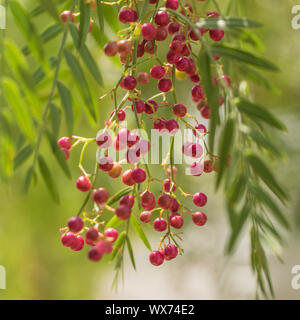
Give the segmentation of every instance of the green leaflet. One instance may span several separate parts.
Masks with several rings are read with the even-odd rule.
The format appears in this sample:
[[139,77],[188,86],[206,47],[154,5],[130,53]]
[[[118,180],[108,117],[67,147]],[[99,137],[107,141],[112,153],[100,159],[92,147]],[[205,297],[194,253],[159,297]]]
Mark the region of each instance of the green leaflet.
[[48,141],[52,150],[52,153],[54,156],[59,165],[65,174],[67,178],[71,179],[71,173],[67,162],[61,149],[58,147],[57,142],[57,138],[52,134],[51,134],[49,130],[46,131],[47,135]]
[[259,157],[252,153],[249,153],[246,157],[246,159],[250,165],[257,176],[261,178],[268,187],[272,190],[274,194],[276,194],[281,201],[284,202],[287,200],[287,196],[285,191],[282,188],[275,178],[270,170],[266,165]]
[[53,199],[56,203],[59,203],[59,197],[58,190],[55,184],[50,171],[42,155],[39,155],[38,158],[39,169],[45,183]]
[[74,25],[70,24],[69,26],[71,35],[73,39],[75,46],[79,52],[83,61],[91,74],[100,86],[103,86],[103,80],[98,66],[96,62],[85,44],[79,46],[79,35],[78,31]]
[[79,63],[79,62],[73,54],[67,49],[65,49],[64,52],[65,57],[68,65],[74,76],[78,85],[80,92],[86,104],[89,113],[95,122],[96,122],[96,115],[94,106],[89,87],[83,71]]
[[104,19],[102,5],[100,1],[97,1],[97,13],[99,26],[100,32],[100,36],[103,36],[104,34]]
[[219,45],[215,44],[210,47],[211,52],[218,55],[244,63],[252,65],[256,67],[264,69],[270,71],[279,71],[278,67],[271,62],[263,58],[259,57],[256,56],[251,53],[242,50],[227,46]]
[[80,19],[79,38],[79,47],[81,47],[85,44],[87,36],[89,31],[90,23],[90,13],[91,5],[90,3],[83,0],[80,0],[80,6],[79,4],[80,10]]
[[235,105],[238,107],[239,111],[255,121],[259,120],[260,121],[267,123],[267,124],[276,128],[280,130],[286,130],[286,129],[285,125],[270,112],[265,108],[256,104],[250,102],[245,99],[240,97],[235,99],[234,100]]
[[15,170],[19,167],[32,155],[33,149],[31,145],[28,145],[26,146],[18,152],[14,159],[14,163],[13,165]]
[[19,2],[12,0],[10,1],[9,2],[9,6],[14,17],[14,19],[18,26],[21,31],[27,40],[32,51],[39,60],[42,60],[44,56],[43,48],[42,46],[42,42],[35,29],[33,24],[32,24],[28,15],[24,8],[23,8]]
[[49,13],[55,20],[60,21],[56,5],[54,4],[53,0],[40,0],[40,2],[43,8],[49,12]]
[[127,234],[126,237],[127,246],[131,262],[134,269],[135,271],[136,269],[136,265],[134,256],[131,243],[129,238]]
[[275,202],[260,186],[256,185],[252,185],[251,187],[251,191],[253,192],[257,199],[259,199],[270,211],[277,220],[279,222],[286,228],[288,229],[289,228],[289,224],[287,219],[281,211],[278,206]]
[[200,21],[196,23],[196,26],[200,28],[221,29],[243,28],[255,28],[260,27],[263,25],[261,23],[244,18],[209,18],[207,19],[200,19]]
[[132,187],[127,187],[123,189],[118,192],[108,200],[107,204],[110,205],[114,204],[116,202],[122,197],[125,195],[126,195],[132,192]]
[[228,156],[230,156],[230,153],[233,147],[234,142],[235,130],[235,124],[236,120],[232,118],[229,118],[226,122],[226,123],[220,138],[219,148],[219,152],[218,153],[220,158],[219,161],[218,173],[217,175],[216,186],[219,187],[221,181],[224,174],[224,172],[226,168],[226,163],[228,160]]
[[116,228],[124,222],[124,220],[120,220],[115,214],[108,222],[106,225],[106,228]]
[[126,235],[127,237],[126,231],[122,231],[124,232],[121,232],[116,241],[114,244],[114,248],[111,254],[110,260],[113,260],[117,254],[121,249],[123,245],[125,240],[126,240]]
[[4,95],[7,101],[15,116],[17,122],[21,130],[26,136],[29,140],[34,141],[35,132],[31,116],[28,109],[27,105],[24,101],[23,97],[22,97],[16,84],[14,81],[8,78],[3,78],[3,87]]
[[70,91],[62,82],[58,81],[57,84],[58,91],[60,96],[62,106],[64,111],[66,123],[67,125],[68,136],[70,136],[73,134],[74,118],[73,112],[72,97]]
[[131,223],[136,232],[146,247],[149,251],[152,251],[151,246],[142,228],[135,217],[132,215],[131,214],[130,221]]
[[213,153],[214,147],[215,134],[217,125],[219,122],[219,97],[218,86],[214,86],[212,80],[211,61],[210,57],[208,53],[205,49],[201,49],[200,53],[198,61],[199,61],[199,68],[202,81],[204,89],[209,105],[211,109],[210,130],[209,141],[210,152]]
[[59,108],[53,103],[52,103],[50,107],[50,116],[52,129],[52,133],[55,139],[57,140],[59,135],[59,131],[61,122],[61,112]]

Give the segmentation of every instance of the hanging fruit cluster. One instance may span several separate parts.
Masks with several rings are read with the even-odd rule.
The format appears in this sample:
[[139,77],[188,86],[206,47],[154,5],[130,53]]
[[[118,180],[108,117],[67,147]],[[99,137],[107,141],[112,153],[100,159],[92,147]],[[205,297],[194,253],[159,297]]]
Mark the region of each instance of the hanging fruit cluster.
[[[82,175],[75,181],[78,191],[89,193],[77,216],[69,219],[67,227],[61,229],[62,234],[61,239],[63,245],[77,251],[82,250],[85,244],[90,246],[88,256],[91,261],[99,261],[104,254],[117,254],[125,245],[127,239],[128,249],[132,251],[128,236],[128,229],[130,220],[147,247],[150,246],[139,224],[153,224],[154,230],[163,234],[158,244],[158,248],[150,253],[149,260],[155,266],[161,265],[164,261],[173,259],[184,252],[178,242],[182,240],[180,230],[184,223],[183,215],[190,216],[195,225],[204,226],[207,220],[206,214],[200,211],[193,212],[182,203],[180,197],[192,199],[189,203],[201,208],[207,204],[207,198],[204,193],[196,191],[194,195],[185,193],[176,181],[177,167],[173,164],[174,148],[174,136],[182,126],[192,130],[195,141],[183,143],[182,150],[175,150],[195,160],[190,166],[190,174],[196,177],[218,170],[218,158],[208,152],[205,140],[209,132],[203,123],[199,123],[198,118],[209,119],[211,115],[211,110],[203,89],[195,54],[203,38],[208,37],[207,41],[221,41],[224,36],[224,30],[217,29],[192,28],[188,21],[195,23],[201,18],[216,18],[220,16],[217,11],[198,12],[197,8],[177,0],[167,0],[159,6],[159,0],[149,0],[148,10],[138,10],[134,1],[127,1],[128,5],[120,9],[118,16],[120,22],[125,25],[118,35],[118,40],[109,42],[104,47],[105,54],[109,57],[118,55],[124,67],[121,78],[114,88],[107,95],[111,94],[115,104],[109,119],[105,121],[105,125],[94,140],[75,136],[61,138],[57,143],[68,159],[72,148],[82,142],[83,146],[79,165]],[[165,172],[165,180],[152,176],[148,164],[140,161],[150,150],[151,142],[141,136],[138,131],[143,125],[142,117],[148,117],[153,122],[153,129],[172,137],[168,157],[162,164]],[[195,106],[187,106],[178,100],[174,84],[177,80],[188,79],[192,84],[190,94],[199,112],[199,118],[191,115]],[[95,143],[103,154],[98,160],[96,171],[92,174],[87,173],[82,166],[82,160],[85,149],[89,143]],[[126,188],[111,197],[108,189],[95,185],[98,171],[106,172],[111,179],[120,179]],[[223,74],[220,66],[217,76],[212,79],[214,84],[224,90],[230,85],[230,78]],[[150,76],[157,81],[157,93],[149,99],[143,98],[143,88],[150,82]],[[118,151],[126,149],[125,158],[118,161],[109,156],[109,147]],[[137,127],[130,129],[120,126],[127,116],[135,119]],[[157,49],[164,42],[169,44],[162,60],[157,54]],[[90,199],[94,202],[93,215],[91,219],[84,208]],[[153,61],[149,72],[139,71],[139,67],[146,61]],[[113,213],[113,218],[108,222],[102,221],[102,213],[107,210]],[[153,183],[161,183],[161,194],[155,194],[151,191]],[[127,221],[127,229],[119,235],[116,228],[123,221]],[[123,99],[117,104],[117,91],[121,87],[125,92]],[[135,205],[139,211],[139,223],[132,212]],[[61,17],[65,22],[71,12],[62,12]],[[171,109],[173,116],[167,119],[165,115]],[[219,100],[220,107],[225,102],[221,94]],[[220,56],[213,55],[215,63],[220,60]],[[129,164],[129,169],[124,171],[124,163]],[[70,20],[74,21],[74,13]],[[116,207],[111,206],[116,203]]]

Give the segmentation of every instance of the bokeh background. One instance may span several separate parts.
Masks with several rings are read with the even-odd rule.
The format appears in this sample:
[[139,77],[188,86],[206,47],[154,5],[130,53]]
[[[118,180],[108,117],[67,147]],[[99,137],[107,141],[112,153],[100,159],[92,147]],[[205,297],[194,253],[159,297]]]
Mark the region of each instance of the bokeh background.
[[[248,234],[247,228],[245,228],[236,251],[232,257],[225,257],[224,248],[229,231],[222,194],[214,191],[213,175],[202,176],[198,179],[181,175],[180,181],[188,192],[197,189],[206,191],[209,201],[206,209],[209,219],[207,226],[201,229],[186,221],[184,229],[184,255],[160,268],[153,268],[148,261],[148,252],[139,239],[131,234],[137,266],[136,273],[132,268],[127,253],[125,263],[125,280],[121,281],[117,292],[111,290],[111,285],[114,274],[114,266],[106,260],[94,264],[87,260],[87,251],[74,253],[60,245],[59,228],[65,225],[68,218],[73,215],[82,203],[84,196],[75,189],[75,180],[79,173],[77,165],[80,150],[75,150],[69,161],[72,169],[72,181],[68,180],[61,172],[45,141],[42,148],[45,157],[50,165],[59,189],[62,204],[56,205],[51,199],[42,180],[25,195],[22,188],[25,170],[23,166],[14,176],[5,182],[0,182],[0,264],[6,268],[7,276],[7,290],[0,290],[0,299],[250,299],[254,298],[255,280],[250,268]],[[300,290],[292,290],[291,283],[292,277],[291,270],[294,265],[300,265],[299,235],[300,225],[300,181],[299,177],[300,163],[300,94],[299,85],[300,63],[300,31],[293,30],[291,26],[291,9],[298,1],[250,0],[235,0],[243,3],[241,13],[249,18],[262,22],[265,26],[256,32],[266,48],[257,54],[264,55],[276,63],[282,71],[278,74],[266,75],[278,89],[278,94],[273,93],[251,85],[251,90],[261,104],[265,104],[284,121],[288,128],[288,132],[282,136],[286,153],[283,163],[270,163],[278,178],[291,195],[291,200],[285,212],[292,222],[292,232],[285,234],[286,244],[279,252],[285,263],[280,263],[275,257],[270,256],[270,267],[277,299],[300,299]],[[114,86],[121,72],[120,65],[105,57],[101,49],[93,39],[89,39],[89,44],[105,78],[106,90]],[[107,99],[99,103],[100,117],[97,126],[91,126],[83,114],[76,119],[76,135],[91,137],[101,128],[112,107],[112,102]],[[6,36],[14,39],[22,48],[23,40],[8,12]],[[112,190],[118,189],[118,182],[107,180],[105,175],[99,175],[99,185],[107,186]],[[96,149],[92,147],[88,151],[85,166],[92,170]],[[185,94],[187,83],[181,82],[177,94],[188,104],[193,104]],[[159,237],[151,228],[144,228],[153,247],[158,243]],[[42,15],[34,21],[43,29],[49,23],[48,18]],[[58,49],[58,40],[50,41],[48,50],[55,54]],[[96,100],[105,90],[94,86],[93,96]],[[19,1],[27,8],[33,7],[36,1]],[[154,175],[161,173],[160,169],[152,166]],[[59,134],[64,136],[64,125]],[[150,87],[148,96],[154,91]]]

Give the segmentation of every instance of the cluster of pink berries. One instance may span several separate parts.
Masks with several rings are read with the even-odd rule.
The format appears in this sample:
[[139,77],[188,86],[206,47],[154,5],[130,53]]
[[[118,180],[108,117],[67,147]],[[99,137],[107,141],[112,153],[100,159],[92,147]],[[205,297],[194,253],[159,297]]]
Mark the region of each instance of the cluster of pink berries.
[[[98,168],[114,179],[121,177],[122,184],[132,187],[133,192],[120,198],[115,209],[109,206],[109,192],[103,188],[95,188],[90,175],[85,172],[80,164],[82,175],[76,181],[77,188],[82,192],[90,192],[97,214],[96,220],[86,219],[87,223],[96,224],[91,227],[85,226],[79,217],[69,219],[68,227],[63,228],[62,243],[74,250],[83,249],[84,241],[81,235],[86,228],[85,242],[92,247],[89,252],[89,260],[99,261],[104,253],[110,253],[118,234],[115,229],[105,229],[105,222],[97,220],[104,210],[112,211],[119,220],[126,220],[130,219],[135,202],[138,202],[143,209],[139,216],[140,222],[147,224],[152,222],[154,230],[158,232],[165,232],[156,251],[152,252],[149,257],[151,264],[157,266],[162,264],[164,260],[171,260],[183,252],[176,240],[181,240],[180,235],[172,230],[182,229],[184,223],[183,214],[190,215],[194,224],[198,226],[204,226],[208,218],[202,211],[193,212],[182,204],[175,192],[179,191],[182,196],[192,198],[194,206],[203,207],[207,204],[207,196],[200,191],[193,195],[185,193],[175,180],[177,169],[174,165],[164,166],[166,179],[162,180],[152,177],[147,165],[140,164],[140,159],[150,151],[150,142],[139,136],[139,132],[120,127],[120,123],[126,119],[126,111],[130,110],[134,114],[139,128],[139,116],[149,117],[153,122],[153,129],[173,135],[180,129],[179,122],[192,128],[197,142],[188,142],[183,144],[181,153],[196,160],[190,166],[191,175],[198,176],[218,170],[218,157],[211,154],[201,146],[200,141],[209,133],[204,124],[200,123],[188,113],[188,107],[181,103],[172,103],[167,100],[166,92],[173,91],[174,74],[177,79],[182,79],[184,74],[192,82],[191,95],[203,119],[209,119],[211,112],[202,86],[198,68],[194,60],[193,47],[199,40],[198,36],[204,37],[207,32],[212,41],[221,41],[225,31],[217,29],[200,29],[196,32],[165,8],[175,10],[179,8],[178,0],[166,0],[164,8],[156,9],[150,22],[140,24],[138,15],[131,5],[119,11],[119,22],[131,25],[119,40],[108,42],[104,48],[105,54],[110,57],[119,54],[120,60],[125,66],[122,76],[115,90],[119,87],[127,91],[123,103],[113,109],[109,120],[105,120],[105,127],[94,140],[104,155],[98,161]],[[157,62],[157,46],[159,42],[167,40],[169,36],[171,38],[164,62],[154,64],[148,72],[137,72],[137,65],[132,63],[147,53]],[[142,90],[136,87],[148,85],[151,77],[157,81],[158,94],[148,99],[142,98]],[[116,162],[107,154],[110,147],[118,151],[125,150],[125,159],[130,168],[123,172],[122,161]],[[67,159],[72,145],[71,137],[63,137],[57,142]],[[193,8],[185,3],[181,9],[181,14],[197,22],[198,16],[193,16]],[[220,81],[225,81],[221,86],[230,86],[230,79],[226,74],[212,78],[215,85]],[[161,193],[157,196],[150,191],[152,182],[161,182]],[[172,111],[173,116],[170,120],[163,117],[163,112],[166,108]],[[220,16],[217,12],[211,11],[204,14],[208,18]],[[76,143],[88,141],[84,138],[74,137]],[[220,94],[220,107],[224,102],[224,98]],[[104,228],[103,234],[98,231],[100,226]],[[155,101],[160,96],[165,98],[161,101]],[[196,124],[189,123],[190,119],[194,119]],[[220,56],[214,56],[214,60],[219,60]],[[158,0],[150,0],[151,5]],[[145,182],[147,187],[142,189]],[[127,101],[128,106],[123,107]],[[136,40],[142,38],[141,42]]]
[[[62,12],[60,16],[61,20],[65,23],[68,21],[70,14],[71,16],[70,19],[70,20],[73,24],[75,22],[75,18],[80,14],[74,13],[72,13],[72,16],[71,14],[71,11],[67,10],[66,10]],[[89,27],[88,33],[89,32],[91,32],[92,28],[93,21],[91,20]],[[80,29],[80,22],[78,22],[77,25],[78,29]]]

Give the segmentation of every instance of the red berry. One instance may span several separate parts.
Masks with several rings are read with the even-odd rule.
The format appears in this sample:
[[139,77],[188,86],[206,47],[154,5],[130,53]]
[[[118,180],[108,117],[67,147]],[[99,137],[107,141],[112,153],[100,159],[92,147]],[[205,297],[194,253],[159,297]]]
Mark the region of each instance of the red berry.
[[183,104],[175,104],[173,107],[173,112],[175,116],[180,117],[184,117],[186,115],[187,111],[187,109],[185,105]]
[[93,201],[98,204],[102,204],[106,203],[109,197],[109,194],[107,190],[103,188],[99,188],[93,192]]
[[126,9],[121,9],[118,16],[120,22],[124,24],[137,21],[138,17],[137,12],[134,10],[128,9],[124,8]]
[[200,134],[203,134],[207,132],[207,131],[206,127],[202,124],[199,124],[195,126],[195,129],[198,131],[193,131],[193,133],[196,137],[199,131]]
[[100,159],[99,160],[99,169],[106,172],[110,171],[113,168],[114,164],[112,158],[108,156],[105,156]]
[[145,103],[143,101],[137,100],[136,99],[135,104],[136,105],[132,104],[132,109],[134,112],[134,107],[136,108],[136,112],[139,114],[144,112],[145,110]]
[[191,164],[190,169],[191,175],[196,176],[200,176],[203,172],[204,168],[202,163],[198,162],[193,162],[195,163]]
[[180,27],[178,23],[176,22],[170,22],[168,25],[168,31],[170,35],[173,35],[174,33],[178,32]]
[[179,63],[178,62],[180,59],[180,55],[175,53],[171,51],[170,50],[167,54],[167,59],[168,63],[173,64]]
[[126,156],[127,162],[131,164],[137,164],[140,160],[140,151],[136,146],[132,148],[128,150],[127,149]]
[[[137,79],[138,83],[143,84],[141,85],[145,85],[148,84],[149,80],[149,76],[147,72],[139,72],[137,76]],[[142,102],[141,100],[140,102]]]
[[82,236],[78,235],[78,237],[77,235],[74,241],[71,245],[71,247],[70,245],[71,250],[75,251],[79,251],[83,249],[84,245],[84,240]]
[[148,100],[145,106],[145,112],[148,114],[152,114],[157,111],[158,107],[157,103],[153,100]]
[[224,30],[218,29],[211,29],[213,30],[209,30],[209,34],[212,40],[216,42],[221,41],[223,39],[224,35]]
[[91,241],[89,242],[94,242],[98,239],[99,233],[97,229],[93,227],[91,227],[91,228],[87,230],[86,235],[85,235],[87,240]]
[[178,0],[166,0],[165,4],[166,8],[168,8],[173,10],[177,10],[179,5]]
[[132,175],[132,179],[137,183],[141,183],[145,181],[146,179],[146,174],[144,170],[140,168],[135,168],[134,170],[133,168]]
[[106,132],[101,132],[97,134],[96,141],[97,145],[102,148],[109,148],[112,142],[112,139],[110,135]]
[[136,88],[137,82],[135,78],[136,77],[130,76],[125,76],[123,79],[123,85],[125,89],[130,90],[134,90]]
[[200,85],[195,85],[192,89],[192,97],[196,100],[194,101],[198,101],[204,98],[204,94],[203,89]]
[[168,34],[168,32],[165,27],[159,27],[156,29],[156,33],[155,40],[158,41],[163,41],[167,38]]
[[141,29],[141,33],[144,39],[149,40],[154,40],[156,35],[156,28],[150,23],[146,23],[142,25]]
[[142,194],[141,199],[141,205],[144,209],[148,210],[152,210],[156,205],[156,202],[154,194],[148,191],[146,191]]
[[[170,179],[172,175],[171,176],[172,169],[171,171],[171,166],[169,165],[167,169],[167,174]],[[178,170],[176,166],[173,166],[173,173],[174,177],[176,177]]]
[[82,192],[86,192],[90,190],[92,186],[90,181],[88,177],[84,176],[82,176],[78,178],[76,182],[77,189],[81,191]]
[[72,139],[69,137],[63,137],[59,139],[57,143],[58,145],[61,149],[70,150],[72,146]]
[[154,19],[155,23],[160,26],[167,26],[169,22],[169,16],[167,12],[165,11],[159,11],[155,14]]
[[156,51],[157,47],[152,40],[148,40],[150,41],[146,41],[144,47],[144,51],[147,53],[152,55]]
[[200,110],[201,114],[203,118],[208,119],[211,117],[211,111],[210,107],[206,106],[203,106]]
[[154,120],[153,124],[153,128],[156,130],[160,131],[160,132],[164,130],[166,130],[166,123],[165,119],[161,118],[158,118]]
[[115,56],[118,52],[118,46],[117,42],[112,41],[107,43],[106,43],[104,47],[104,53],[108,56]]
[[218,12],[214,10],[213,10],[206,12],[206,16],[209,18],[218,18],[220,16]]
[[152,216],[151,212],[147,211],[143,211],[140,215],[140,221],[142,221],[144,223],[148,223],[152,221]]
[[128,220],[130,217],[131,213],[131,209],[127,206],[123,205],[119,205],[116,209],[116,212],[115,210],[117,217],[121,220]]
[[199,226],[203,226],[206,222],[207,220],[207,216],[202,212],[195,212],[194,214],[193,212],[192,218],[193,222],[197,225]]
[[130,169],[128,170],[127,170],[123,173],[122,178],[122,182],[126,185],[131,186],[135,184],[135,180],[132,177],[132,170]]
[[170,207],[170,211],[174,213],[175,212],[177,212],[180,206],[179,205],[178,201],[174,198],[172,198],[172,202]]
[[193,197],[193,201],[196,206],[201,207],[205,206],[207,202],[207,196],[203,193],[195,193]]
[[94,247],[89,250],[88,255],[89,260],[96,262],[100,260],[102,258],[103,254],[99,248],[98,247]]
[[134,203],[134,197],[131,195],[123,195],[125,196],[121,197],[120,202],[119,201],[120,205],[124,205],[129,207],[131,209],[133,207]]
[[177,247],[173,244],[171,244],[166,247],[165,247],[163,251],[165,260],[169,260],[173,259],[178,255],[178,251]]
[[198,75],[194,74],[195,75],[190,75],[190,80],[195,83],[199,82],[200,81],[200,77]]
[[118,237],[118,233],[116,229],[112,228],[109,228],[104,231],[104,235],[109,238],[111,238],[111,242],[114,242]]
[[115,163],[114,162],[113,167],[109,172],[108,170],[108,175],[113,178],[117,178],[121,175],[122,171],[122,167],[119,163]]
[[152,265],[157,266],[161,265],[164,261],[164,257],[162,253],[159,251],[153,251],[149,256],[149,260]]
[[130,148],[136,144],[139,140],[140,139],[138,135],[136,133],[132,132],[131,131],[128,135],[127,146]]
[[175,215],[171,217],[170,218],[170,225],[174,228],[179,229],[183,226],[184,222],[183,218],[181,218],[183,217],[179,215]]
[[178,131],[179,127],[179,126],[176,120],[175,119],[171,119],[167,121],[166,124],[166,128],[169,132],[170,134],[174,134]]
[[74,234],[75,233],[70,232],[68,232],[64,234],[61,237],[61,241],[64,246],[69,247],[70,247],[75,240],[76,238]]
[[153,225],[154,229],[159,232],[162,232],[166,230],[167,226],[167,221],[165,219],[161,218],[158,218],[154,220]]
[[174,40],[170,43],[169,47],[170,51],[172,51],[174,53],[181,54],[182,50],[183,50],[184,44],[182,41],[178,40]]
[[213,171],[213,162],[209,159],[207,160],[205,160],[204,163],[204,172],[209,173]]
[[121,110],[118,111],[117,116],[119,120],[120,121],[124,121],[126,117],[126,115],[125,111],[121,109]]
[[171,90],[172,86],[172,82],[171,80],[166,78],[163,78],[159,80],[158,85],[158,89],[163,92],[167,92]]
[[[170,192],[171,184],[171,180],[169,179],[165,179],[163,182],[163,190],[166,192]],[[172,191],[173,193],[176,189],[176,186],[174,185],[173,184]]]
[[[65,11],[63,11],[60,16],[60,17],[63,22],[67,22],[68,18],[71,13],[71,11],[67,10]],[[70,20],[72,22],[74,22],[75,18],[75,16],[73,13]]]
[[84,224],[83,223],[82,219],[79,217],[73,217],[71,218],[70,218],[68,222],[68,226],[71,232],[76,233],[82,230]]
[[177,32],[173,35],[172,40],[172,41],[177,40],[184,42],[185,42],[186,38],[184,33],[180,32]]
[[172,199],[169,195],[165,194],[161,195],[158,199],[158,204],[161,208],[166,210],[169,209],[172,204]]
[[100,240],[102,241],[98,242],[97,247],[102,253],[103,254],[108,254],[112,252],[113,248],[112,243],[109,241]]
[[150,70],[150,73],[153,78],[156,79],[160,79],[164,76],[166,72],[164,67],[159,65],[157,65],[153,66]]
[[183,58],[180,58],[176,64],[176,69],[180,71],[185,72],[188,70],[189,66],[189,59],[185,57],[181,57]]
[[127,54],[131,53],[132,49],[132,42],[131,44],[130,40],[122,40],[117,43],[118,47],[118,52],[121,54]]

